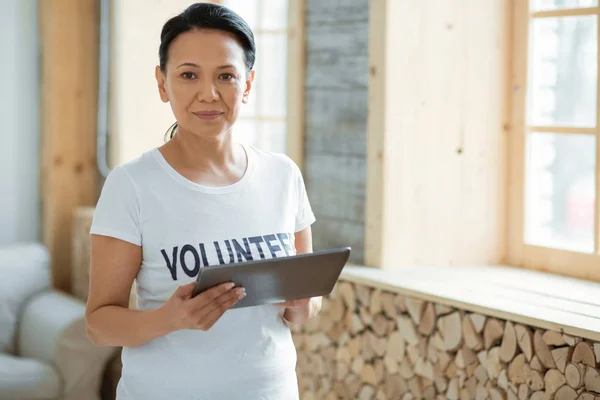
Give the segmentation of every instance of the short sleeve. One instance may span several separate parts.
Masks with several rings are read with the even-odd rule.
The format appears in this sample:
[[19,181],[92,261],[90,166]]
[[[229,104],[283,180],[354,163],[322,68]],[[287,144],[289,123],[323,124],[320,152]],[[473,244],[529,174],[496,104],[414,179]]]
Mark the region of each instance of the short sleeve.
[[293,163],[294,167],[294,172],[297,191],[298,202],[298,206],[295,223],[295,232],[299,232],[303,230],[314,223],[316,219],[312,210],[301,171],[295,163]]
[[90,233],[93,234],[113,237],[140,246],[142,245],[142,237],[139,224],[140,218],[140,207],[137,192],[132,179],[126,171],[121,167],[116,167],[108,175],[103,186],[100,197],[96,206],[91,227]]

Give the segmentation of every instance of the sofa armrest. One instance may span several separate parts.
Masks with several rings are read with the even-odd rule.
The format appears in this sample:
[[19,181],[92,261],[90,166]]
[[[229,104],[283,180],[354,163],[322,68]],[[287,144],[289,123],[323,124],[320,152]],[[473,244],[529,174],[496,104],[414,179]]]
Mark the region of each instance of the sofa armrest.
[[55,290],[51,290],[39,294],[31,299],[25,307],[19,323],[18,340],[17,344],[20,356],[42,360],[55,366],[62,377],[64,399],[98,399],[101,381],[107,362],[116,352],[116,348],[96,346],[88,339],[85,328],[85,304],[78,299]]

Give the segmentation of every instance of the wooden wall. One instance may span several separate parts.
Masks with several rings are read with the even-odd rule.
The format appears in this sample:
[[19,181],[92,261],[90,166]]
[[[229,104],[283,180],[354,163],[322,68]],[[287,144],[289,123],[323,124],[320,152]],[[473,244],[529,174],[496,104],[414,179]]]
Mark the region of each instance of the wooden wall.
[[41,171],[42,237],[51,254],[52,277],[54,286],[65,291],[71,291],[72,228],[75,210],[81,205],[94,205],[97,199],[96,135],[98,71],[99,15],[99,0],[45,0],[39,2],[40,43],[41,51]]
[[311,203],[317,219],[313,228],[315,249],[350,245],[353,249],[352,261],[362,264],[364,257],[365,188],[366,184],[366,139],[368,72],[368,0],[341,0],[337,1],[307,0],[306,17],[305,124],[305,144],[304,173]]
[[410,265],[492,264],[503,262],[506,238],[508,101],[510,74],[511,2],[503,0],[464,0],[459,3],[448,0],[375,0],[371,2],[369,107],[366,253],[366,264],[386,268]]

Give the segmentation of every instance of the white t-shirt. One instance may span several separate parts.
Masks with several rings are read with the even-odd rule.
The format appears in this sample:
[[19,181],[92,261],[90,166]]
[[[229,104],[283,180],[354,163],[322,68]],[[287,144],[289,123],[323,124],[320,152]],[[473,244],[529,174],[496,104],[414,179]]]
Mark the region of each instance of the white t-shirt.
[[[158,149],[148,151],[135,160],[115,168],[107,178],[94,214],[91,233],[113,237],[141,246],[143,250],[142,264],[136,279],[138,307],[142,310],[157,308],[169,299],[178,286],[195,280],[200,268],[211,265],[295,254],[294,233],[303,230],[315,221],[299,168],[285,155],[264,152],[245,145],[248,163],[244,176],[232,185],[217,187],[201,186],[186,179],[168,164]],[[219,399],[278,400],[297,399],[296,354],[290,331],[282,319],[282,309],[272,305],[228,310],[209,330],[179,330],[140,346],[122,349],[123,370],[117,393],[118,399]]]

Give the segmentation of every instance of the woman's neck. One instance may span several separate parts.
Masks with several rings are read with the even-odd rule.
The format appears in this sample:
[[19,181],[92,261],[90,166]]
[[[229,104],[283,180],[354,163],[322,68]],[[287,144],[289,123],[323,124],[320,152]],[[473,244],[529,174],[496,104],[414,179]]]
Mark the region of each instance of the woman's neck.
[[234,183],[243,176],[247,167],[247,159],[244,149],[232,140],[230,132],[224,133],[215,137],[205,138],[184,131],[178,130],[174,137],[159,149],[172,167],[189,179],[201,184],[205,183],[221,185]]

